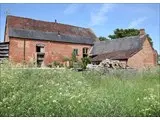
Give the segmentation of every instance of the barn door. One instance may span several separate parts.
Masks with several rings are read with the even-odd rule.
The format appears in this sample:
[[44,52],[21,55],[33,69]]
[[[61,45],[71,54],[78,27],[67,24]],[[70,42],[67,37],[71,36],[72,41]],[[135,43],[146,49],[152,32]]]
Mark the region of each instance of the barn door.
[[37,59],[37,66],[40,67],[41,67],[43,62],[44,62],[45,51],[44,50],[44,45],[38,44],[36,46],[36,51],[37,57],[36,55]]

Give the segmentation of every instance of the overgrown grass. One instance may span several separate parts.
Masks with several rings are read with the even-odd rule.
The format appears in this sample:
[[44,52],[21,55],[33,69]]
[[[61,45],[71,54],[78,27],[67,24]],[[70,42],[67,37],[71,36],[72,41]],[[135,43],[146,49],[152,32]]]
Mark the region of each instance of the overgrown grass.
[[78,72],[67,70],[41,69],[14,69],[7,67],[1,67],[0,88],[0,116],[160,116],[160,106],[159,89],[160,91],[159,69],[155,69],[149,71],[133,73],[129,72],[116,72],[112,74],[107,74],[103,75],[97,72]]

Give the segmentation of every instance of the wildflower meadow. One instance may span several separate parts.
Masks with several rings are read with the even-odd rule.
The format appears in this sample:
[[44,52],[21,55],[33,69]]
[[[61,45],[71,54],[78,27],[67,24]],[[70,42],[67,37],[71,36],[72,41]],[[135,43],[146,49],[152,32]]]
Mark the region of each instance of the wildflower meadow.
[[50,69],[21,69],[9,67],[1,66],[0,77],[0,116],[41,116],[53,116],[51,117],[58,116],[69,117],[76,116],[74,117],[83,116],[97,116],[101,117],[106,116],[147,116],[160,116],[160,81],[159,76],[160,70],[157,68],[152,70],[148,70],[134,73],[130,72],[118,72],[110,74],[102,74],[96,71],[86,71],[78,72],[67,69],[62,70]]

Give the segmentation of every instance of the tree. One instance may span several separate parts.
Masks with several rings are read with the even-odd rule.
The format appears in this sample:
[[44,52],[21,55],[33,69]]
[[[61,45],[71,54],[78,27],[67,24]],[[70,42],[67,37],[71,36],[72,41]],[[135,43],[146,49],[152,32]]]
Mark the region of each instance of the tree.
[[105,37],[101,36],[100,36],[99,39],[101,41],[105,41],[110,40]]
[[[120,38],[132,36],[136,36],[139,35],[140,31],[137,29],[118,29],[118,28],[114,30],[114,34],[112,35],[107,36],[112,39]],[[149,43],[150,42],[152,46],[153,44],[152,39],[151,39],[149,35],[148,34]]]

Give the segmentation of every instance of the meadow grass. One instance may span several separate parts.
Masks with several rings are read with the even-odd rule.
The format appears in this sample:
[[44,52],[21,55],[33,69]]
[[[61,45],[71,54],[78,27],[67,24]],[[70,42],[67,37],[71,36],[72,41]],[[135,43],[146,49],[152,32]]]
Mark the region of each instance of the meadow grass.
[[133,72],[116,72],[112,74],[100,74],[99,72],[93,71],[78,72],[69,70],[67,69],[63,70],[47,69],[13,69],[9,67],[5,67],[1,66],[0,87],[0,116],[66,116],[105,116],[160,116],[160,103],[159,92],[160,88],[159,69],[149,70],[150,71],[131,73]]

